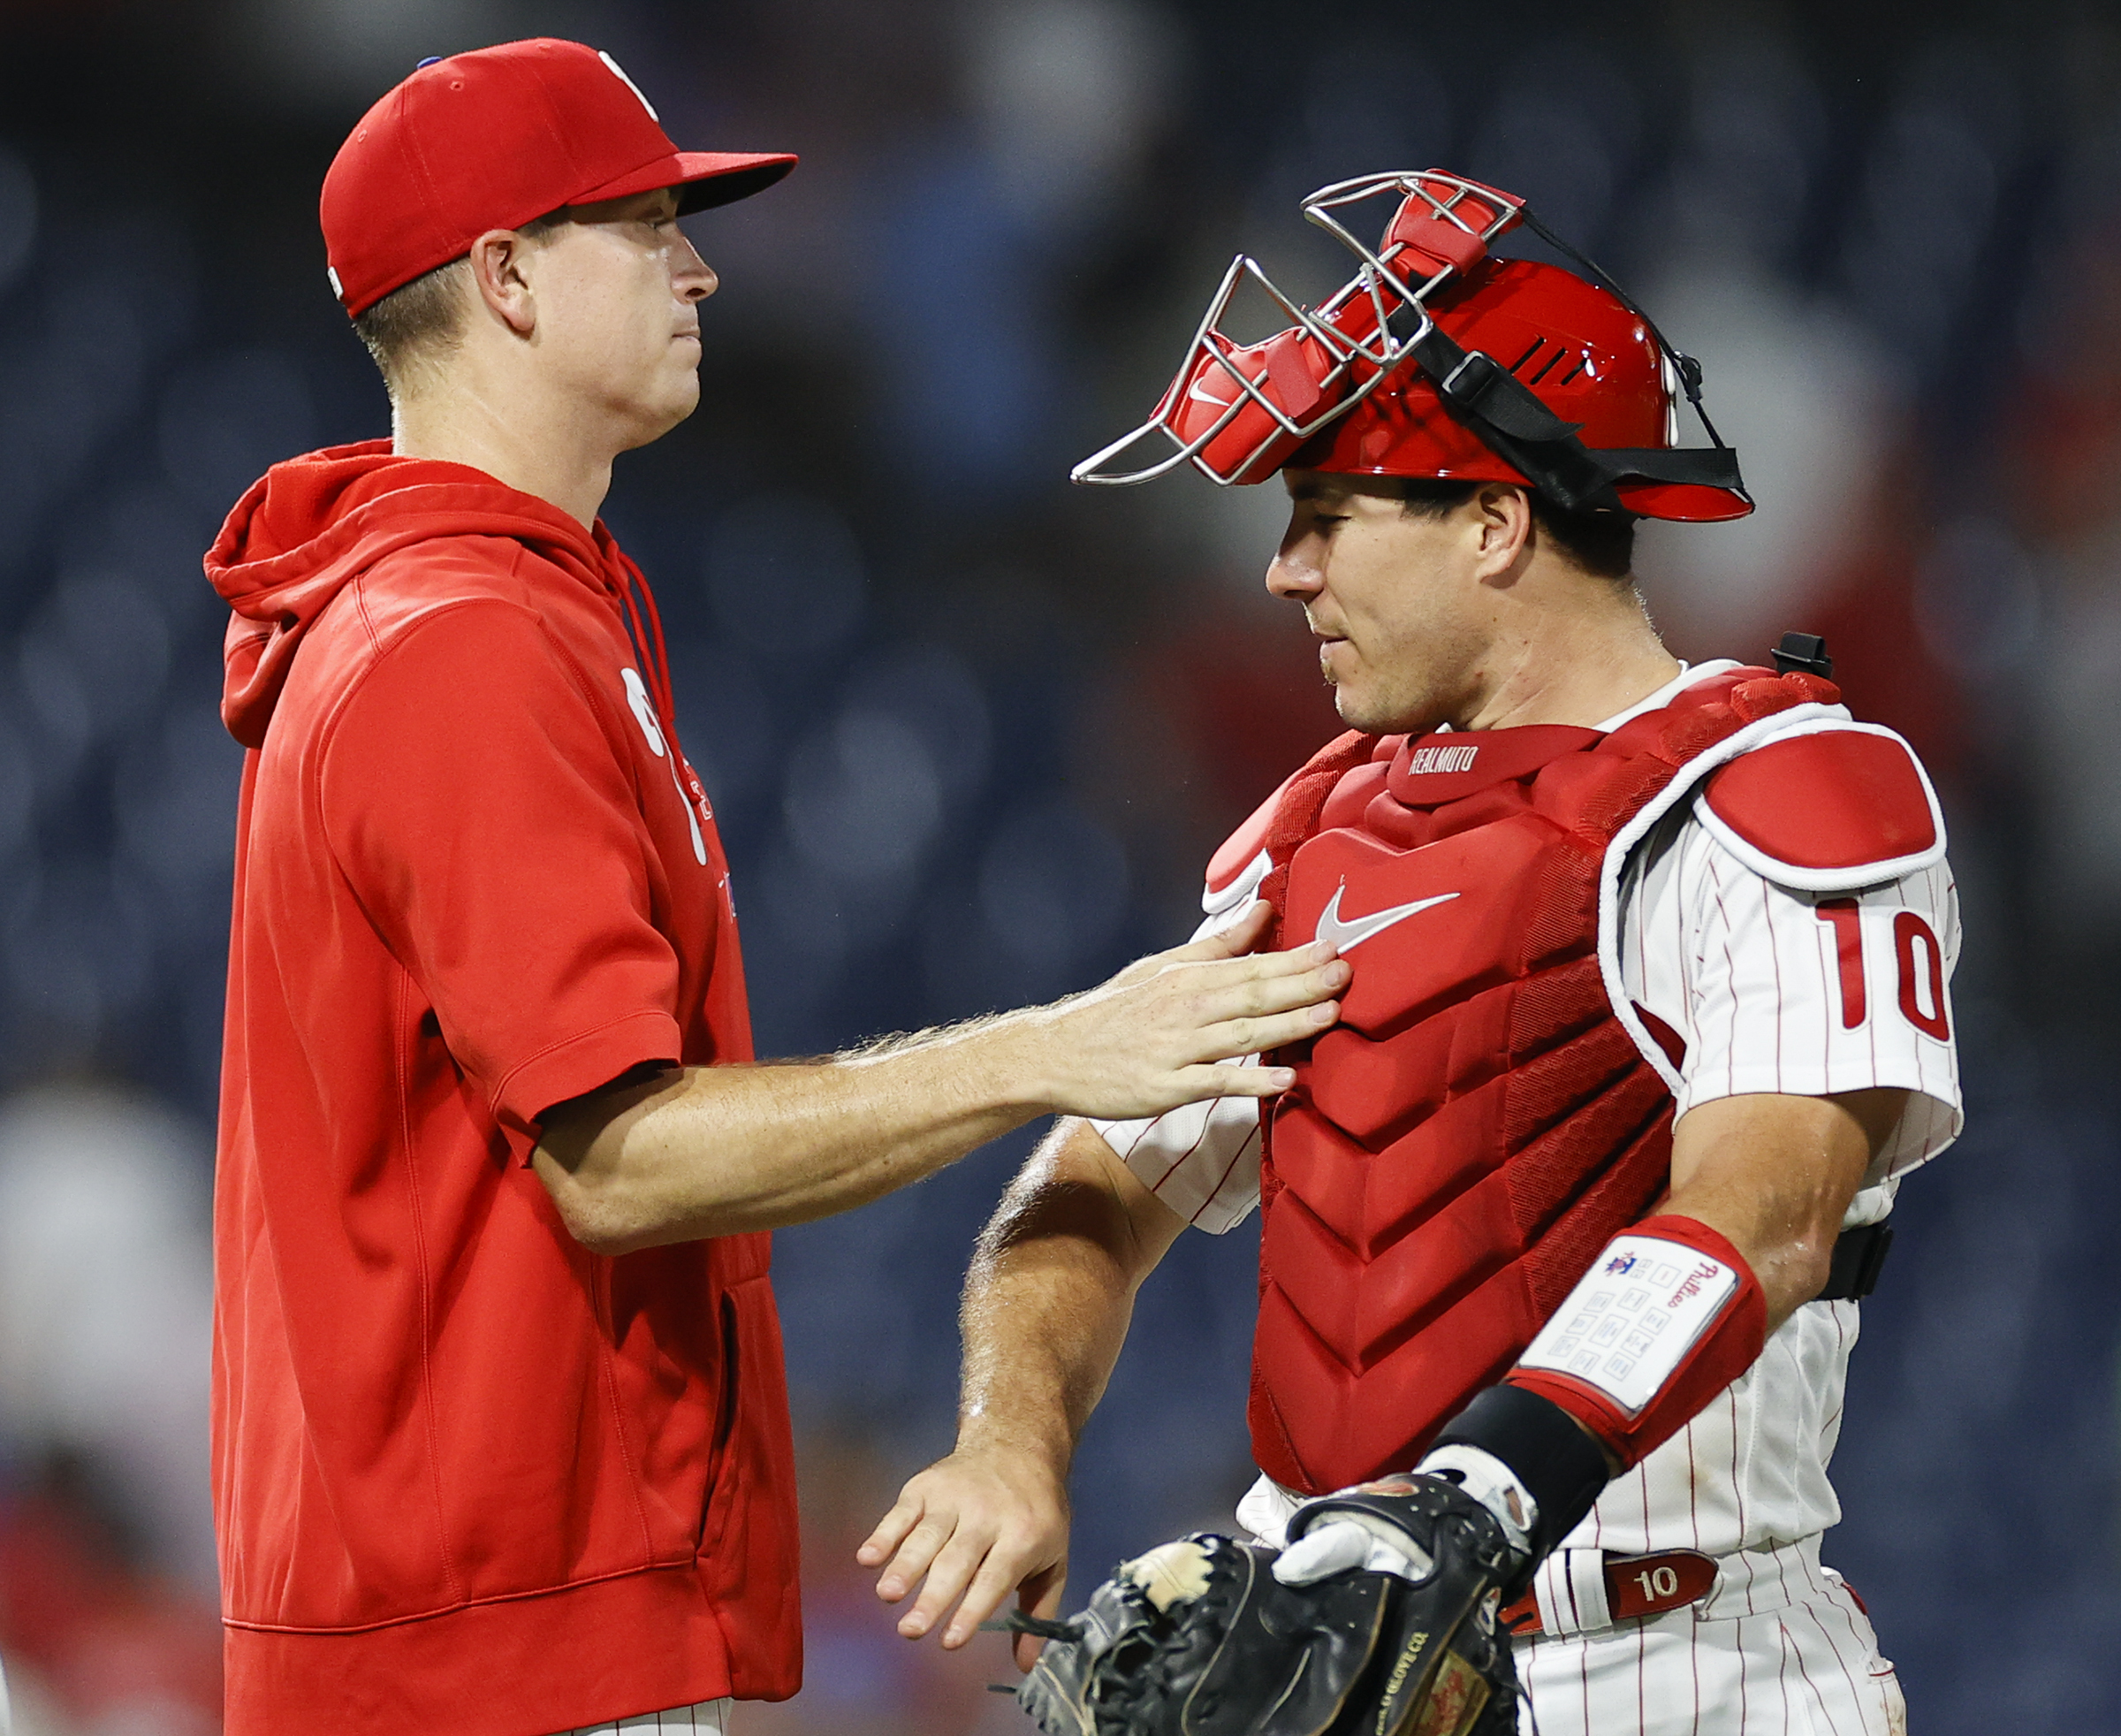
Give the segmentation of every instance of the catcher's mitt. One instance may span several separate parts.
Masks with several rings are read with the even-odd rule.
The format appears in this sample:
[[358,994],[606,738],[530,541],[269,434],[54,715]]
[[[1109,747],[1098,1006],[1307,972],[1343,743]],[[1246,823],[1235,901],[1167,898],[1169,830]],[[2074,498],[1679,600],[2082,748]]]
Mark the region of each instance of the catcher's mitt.
[[1432,1572],[1418,1583],[1387,1573],[1349,1569],[1300,1588],[1281,1585],[1270,1572],[1276,1550],[1199,1533],[1126,1563],[1093,1595],[1087,1610],[1063,1623],[1013,1616],[1007,1625],[1050,1641],[1016,1698],[1049,1736],[1514,1736],[1517,1688],[1509,1639],[1496,1626],[1499,1589],[1517,1563],[1500,1526],[1486,1508],[1441,1480],[1416,1477],[1353,1491],[1305,1509],[1307,1519],[1340,1509],[1367,1510],[1409,1534],[1433,1558]]

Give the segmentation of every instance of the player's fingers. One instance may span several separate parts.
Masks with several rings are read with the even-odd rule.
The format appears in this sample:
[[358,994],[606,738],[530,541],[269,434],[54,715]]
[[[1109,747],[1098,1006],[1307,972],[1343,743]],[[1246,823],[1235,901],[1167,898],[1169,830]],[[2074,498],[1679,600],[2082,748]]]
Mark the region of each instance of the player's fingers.
[[1265,937],[1271,920],[1271,905],[1257,900],[1235,919],[1221,928],[1182,945],[1137,959],[1114,976],[1107,986],[1118,987],[1136,986],[1178,966],[1222,963],[1251,953]]
[[863,1566],[875,1566],[886,1560],[918,1521],[924,1510],[924,1503],[902,1493],[899,1500],[857,1549],[855,1560]]
[[947,1546],[934,1557],[918,1600],[896,1625],[900,1634],[915,1640],[928,1633],[960,1598],[992,1547],[992,1532],[985,1527],[972,1533],[962,1525]]
[[[1252,970],[1261,959],[1231,959],[1227,964],[1194,966],[1190,980],[1179,978],[1170,987],[1203,1021],[1282,1011],[1342,993],[1354,976],[1345,959],[1312,959],[1303,966],[1282,963],[1273,970]],[[1285,963],[1286,953],[1269,953],[1266,956]]]
[[[1066,1581],[1067,1563],[1065,1557],[1040,1573],[1025,1580],[1019,1589],[1019,1607],[1031,1616],[1048,1620],[1058,1618]],[[1014,1658],[1020,1671],[1029,1673],[1046,1641],[1037,1634],[1021,1633],[1015,1636],[1013,1647]]]
[[1301,970],[1287,970],[1270,974],[1242,972],[1236,967],[1255,963],[1250,959],[1216,967],[1196,967],[1190,979],[1167,978],[1160,998],[1167,1016],[1199,1028],[1241,1017],[1269,1016],[1294,1010],[1343,994],[1351,979],[1351,970],[1342,960],[1316,961]]
[[1210,983],[1266,979],[1311,971],[1336,960],[1339,955],[1327,943],[1316,941],[1291,948],[1251,952],[1234,956],[1226,952],[1210,952],[1205,949],[1215,946],[1220,937],[1212,937],[1166,956],[1167,961]]
[[1217,983],[1203,983],[1189,999],[1189,1004],[1204,1023],[1212,1023],[1219,1017],[1257,1016],[1289,1011],[1342,994],[1351,979],[1351,968],[1341,960],[1330,960],[1295,971],[1269,975],[1228,978]]
[[1291,1088],[1296,1081],[1294,1069],[1267,1066],[1193,1065],[1180,1070],[1173,1076],[1178,1103],[1197,1102],[1211,1098],[1231,1097],[1265,1098],[1277,1095]]
[[1014,1589],[1027,1578],[1026,1569],[1038,1556],[1035,1539],[1011,1540],[1006,1534],[992,1545],[970,1581],[941,1641],[945,1649],[954,1649],[966,1643]]
[[933,1562],[958,1529],[954,1516],[930,1514],[926,1515],[903,1539],[877,1585],[878,1596],[884,1601],[896,1603],[930,1570]]
[[1200,1030],[1193,1052],[1197,1062],[1205,1062],[1269,1052],[1281,1047],[1314,1038],[1338,1022],[1342,1005],[1337,1000],[1328,1000],[1270,1016],[1239,1017],[1208,1025]]
[[1272,907],[1266,900],[1255,900],[1235,922],[1162,955],[1167,962],[1186,962],[1221,960],[1250,953],[1265,937],[1272,917]]

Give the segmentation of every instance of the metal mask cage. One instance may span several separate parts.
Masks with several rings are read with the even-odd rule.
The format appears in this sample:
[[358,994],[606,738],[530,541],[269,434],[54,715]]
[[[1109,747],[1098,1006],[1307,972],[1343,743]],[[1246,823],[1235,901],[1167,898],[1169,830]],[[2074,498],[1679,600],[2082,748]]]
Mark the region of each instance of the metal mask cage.
[[[1072,482],[1118,487],[1148,482],[1189,462],[1221,487],[1238,482],[1278,443],[1300,443],[1349,412],[1404,362],[1432,329],[1425,301],[1463,268],[1399,241],[1377,250],[1351,232],[1338,215],[1346,208],[1392,193],[1402,209],[1419,200],[1427,217],[1463,236],[1461,255],[1467,263],[1485,255],[1488,244],[1519,220],[1524,202],[1478,183],[1433,170],[1373,174],[1329,185],[1305,197],[1301,207],[1306,218],[1334,235],[1361,261],[1357,276],[1313,311],[1283,293],[1255,259],[1241,253],[1234,258],[1197,329],[1175,375],[1147,421],[1072,468]],[[1247,375],[1232,357],[1276,341],[1242,346],[1220,327],[1235,293],[1249,281],[1257,285],[1293,322],[1288,331],[1315,341],[1330,362],[1314,384],[1321,394],[1312,413],[1294,416],[1263,388],[1270,371],[1265,358],[1257,375]],[[1190,393],[1219,403],[1220,394],[1197,392],[1209,360],[1235,385],[1236,393],[1209,427],[1187,436],[1174,425]],[[1270,422],[1258,441],[1235,463],[1220,469],[1202,456],[1250,406],[1265,412]],[[1137,470],[1108,471],[1102,468],[1158,433],[1174,449]],[[1437,268],[1418,276],[1406,269],[1410,258]]]

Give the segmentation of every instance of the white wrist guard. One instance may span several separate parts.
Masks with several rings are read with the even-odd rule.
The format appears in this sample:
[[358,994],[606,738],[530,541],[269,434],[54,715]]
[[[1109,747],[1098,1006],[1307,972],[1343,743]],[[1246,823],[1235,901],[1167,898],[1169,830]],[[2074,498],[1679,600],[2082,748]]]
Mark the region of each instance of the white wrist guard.
[[1538,1526],[1539,1510],[1536,1499],[1507,1464],[1486,1450],[1466,1444],[1448,1444],[1433,1449],[1415,1467],[1416,1474],[1437,1476],[1458,1484],[1464,1493],[1483,1504],[1497,1518],[1513,1548],[1522,1555],[1531,1554],[1531,1534]]

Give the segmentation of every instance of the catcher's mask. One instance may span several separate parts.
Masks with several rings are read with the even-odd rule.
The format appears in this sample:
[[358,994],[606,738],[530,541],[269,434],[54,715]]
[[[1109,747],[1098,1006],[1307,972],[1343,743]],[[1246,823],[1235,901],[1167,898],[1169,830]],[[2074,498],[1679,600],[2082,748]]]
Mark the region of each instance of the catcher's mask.
[[[1525,483],[1565,509],[1701,522],[1736,519],[1753,510],[1729,448],[1701,407],[1699,364],[1675,349],[1606,274],[1546,228],[1518,197],[1432,169],[1365,177],[1325,187],[1303,201],[1304,217],[1339,238],[1361,261],[1354,278],[1315,310],[1296,304],[1246,255],[1233,259],[1177,373],[1147,423],[1075,467],[1076,483],[1126,485],[1148,481],[1188,461],[1220,485],[1258,483],[1289,465],[1333,472]],[[1234,298],[1249,279],[1296,323],[1258,343],[1241,344],[1220,328]],[[1586,278],[1539,262],[1491,256],[1489,244],[1520,222],[1584,269]],[[1346,209],[1390,194],[1397,203],[1374,250],[1342,222]],[[1684,392],[1713,445],[1678,448],[1676,391]],[[1142,468],[1109,468],[1154,432],[1175,448]]]

